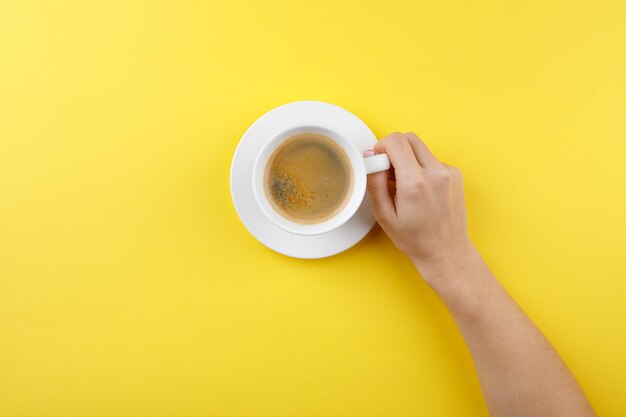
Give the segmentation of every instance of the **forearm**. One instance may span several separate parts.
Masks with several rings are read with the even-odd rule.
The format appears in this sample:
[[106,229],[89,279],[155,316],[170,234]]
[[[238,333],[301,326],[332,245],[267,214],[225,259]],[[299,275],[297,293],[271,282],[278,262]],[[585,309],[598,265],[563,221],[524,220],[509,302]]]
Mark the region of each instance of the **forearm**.
[[423,277],[439,295],[450,311],[468,346],[473,358],[488,408],[493,416],[590,416],[594,415],[583,393],[570,372],[548,341],[497,281],[473,246],[469,245],[463,249],[428,262],[414,261]]
[[466,341],[476,366],[487,404],[493,416],[551,416],[593,416],[593,412],[573,377],[554,349],[495,279],[467,237],[467,222],[462,175],[459,169],[444,164],[437,160],[422,140],[414,134],[396,132],[379,141],[374,148],[375,153],[386,152],[394,169],[392,176],[385,172],[368,175],[368,186],[376,218],[397,247],[411,257],[424,278],[439,295],[449,309]]

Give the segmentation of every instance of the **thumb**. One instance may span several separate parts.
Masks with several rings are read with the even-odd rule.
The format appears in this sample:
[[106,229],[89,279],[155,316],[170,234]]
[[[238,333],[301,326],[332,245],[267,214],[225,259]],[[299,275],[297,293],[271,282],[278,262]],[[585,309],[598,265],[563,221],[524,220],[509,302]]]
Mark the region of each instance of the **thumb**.
[[[378,221],[390,219],[394,218],[396,214],[394,202],[389,192],[388,177],[387,170],[367,175],[367,189],[371,198],[375,216]],[[374,155],[374,151],[368,150],[362,154],[366,158]]]

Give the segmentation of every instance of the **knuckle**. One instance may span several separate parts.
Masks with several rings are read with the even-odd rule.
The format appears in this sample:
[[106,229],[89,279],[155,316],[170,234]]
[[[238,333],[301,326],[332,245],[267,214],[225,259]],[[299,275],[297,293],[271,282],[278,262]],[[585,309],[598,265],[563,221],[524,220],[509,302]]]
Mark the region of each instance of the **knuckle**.
[[398,131],[394,132],[393,132],[388,135],[387,136],[385,139],[396,139],[396,140],[402,137],[402,133]]
[[384,185],[380,182],[375,181],[371,181],[370,183],[369,181],[367,188],[370,194],[377,196],[384,191],[385,193],[386,191]]
[[383,211],[374,209],[374,212],[376,221],[382,225],[386,225],[390,224],[392,219],[390,213]]
[[448,169],[452,178],[455,180],[462,180],[463,176],[462,171],[457,167],[450,166]]
[[442,184],[446,184],[450,182],[453,174],[451,169],[442,165],[438,165],[433,169],[432,174],[433,178],[437,183]]
[[394,224],[394,214],[389,208],[385,206],[380,204],[376,204],[374,201],[372,206],[373,212],[375,220],[380,224],[385,226]]
[[399,192],[406,196],[412,197],[420,195],[423,191],[425,189],[426,183],[422,177],[416,176],[412,176],[407,178],[403,178],[402,180],[397,182],[397,187]]

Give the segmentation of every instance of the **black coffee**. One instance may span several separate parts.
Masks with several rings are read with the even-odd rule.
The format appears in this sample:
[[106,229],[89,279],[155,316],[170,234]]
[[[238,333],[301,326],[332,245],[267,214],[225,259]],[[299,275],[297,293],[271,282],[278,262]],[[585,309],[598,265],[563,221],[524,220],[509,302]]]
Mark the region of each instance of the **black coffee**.
[[275,150],[268,162],[264,180],[268,198],[274,207],[283,217],[301,224],[319,223],[332,217],[343,208],[349,197],[353,183],[351,164],[344,150],[331,139],[323,135],[311,133],[303,133],[291,137]]

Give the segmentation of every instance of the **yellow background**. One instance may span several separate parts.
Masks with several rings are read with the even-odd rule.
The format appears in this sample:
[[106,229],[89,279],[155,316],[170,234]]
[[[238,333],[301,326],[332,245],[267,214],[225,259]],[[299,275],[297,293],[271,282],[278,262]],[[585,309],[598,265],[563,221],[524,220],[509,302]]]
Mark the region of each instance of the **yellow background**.
[[274,416],[487,416],[470,358],[450,317],[436,297],[377,226],[359,245],[337,256],[319,261],[292,260],[266,249],[245,230],[232,207],[228,182],[230,161],[240,136],[256,118],[277,105],[306,98],[331,102],[356,113],[381,137],[394,130],[417,131],[443,161],[462,167],[465,177],[471,236],[496,274],[557,347],[602,415],[626,414],[626,281],[625,277],[626,3],[622,1],[314,1],[2,1],[0,8],[0,416],[94,416]]

